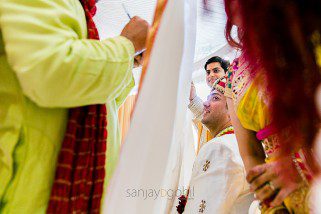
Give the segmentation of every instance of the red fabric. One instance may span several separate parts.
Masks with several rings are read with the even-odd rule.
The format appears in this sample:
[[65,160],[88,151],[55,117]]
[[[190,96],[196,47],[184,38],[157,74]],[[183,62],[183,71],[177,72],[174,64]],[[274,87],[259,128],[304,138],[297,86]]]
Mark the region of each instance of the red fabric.
[[[51,193],[50,201],[48,206],[47,213],[57,213],[61,214],[68,213],[99,213],[105,175],[105,162],[107,131],[107,113],[105,105],[93,105],[84,107],[74,108],[69,110],[69,118],[66,133],[62,145],[58,159],[55,178]],[[81,0],[86,15],[88,32],[88,38],[93,39],[99,39],[99,35],[92,18],[96,10],[95,4],[95,0]]]

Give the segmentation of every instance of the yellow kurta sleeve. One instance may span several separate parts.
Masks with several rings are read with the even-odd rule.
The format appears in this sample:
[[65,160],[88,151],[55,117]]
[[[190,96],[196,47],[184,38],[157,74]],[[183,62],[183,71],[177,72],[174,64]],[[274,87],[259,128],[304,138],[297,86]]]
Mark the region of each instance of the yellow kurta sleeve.
[[104,103],[110,99],[114,99],[132,82],[132,68],[134,52],[133,44],[125,38],[120,36],[102,41],[91,40],[87,39],[87,30],[85,16],[79,1],[56,0],[52,1],[34,0],[2,0],[0,6],[0,24],[8,60],[18,78],[24,94],[38,105],[44,107],[73,107],[93,104]]

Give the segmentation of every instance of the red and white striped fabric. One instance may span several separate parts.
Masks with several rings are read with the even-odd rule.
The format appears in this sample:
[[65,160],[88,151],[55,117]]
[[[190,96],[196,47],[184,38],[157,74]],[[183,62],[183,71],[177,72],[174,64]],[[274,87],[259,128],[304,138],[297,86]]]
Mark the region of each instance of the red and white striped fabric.
[[[55,178],[51,193],[50,201],[48,206],[47,213],[99,213],[103,189],[105,174],[105,162],[107,131],[107,111],[105,105],[93,105],[76,108],[69,109],[69,117],[65,135],[60,152],[58,160]],[[88,34],[88,39],[99,39],[98,32],[92,18],[96,11],[95,0],[80,0],[85,12],[87,22]]]

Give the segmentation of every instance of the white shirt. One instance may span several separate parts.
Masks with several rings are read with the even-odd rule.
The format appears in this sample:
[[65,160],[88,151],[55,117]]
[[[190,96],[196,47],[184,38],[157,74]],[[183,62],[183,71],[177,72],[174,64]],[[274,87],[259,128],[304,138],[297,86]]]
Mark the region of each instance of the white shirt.
[[216,138],[214,138],[202,147],[194,163],[190,187],[189,197],[185,209],[184,213],[189,213],[193,214],[198,213],[212,213],[216,214],[235,213],[239,214],[248,213],[250,205],[253,200],[253,194],[250,193],[249,186],[246,180],[244,166],[240,156],[236,139],[235,134],[229,134]]

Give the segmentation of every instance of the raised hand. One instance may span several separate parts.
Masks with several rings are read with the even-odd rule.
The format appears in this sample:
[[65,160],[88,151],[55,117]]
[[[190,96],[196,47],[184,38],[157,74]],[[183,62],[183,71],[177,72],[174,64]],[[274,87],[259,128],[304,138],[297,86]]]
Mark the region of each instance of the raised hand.
[[141,51],[146,48],[146,41],[148,33],[150,27],[148,23],[143,19],[137,16],[135,16],[129,21],[123,29],[121,33],[121,36],[123,36],[131,40],[135,48],[135,52],[137,52]]

